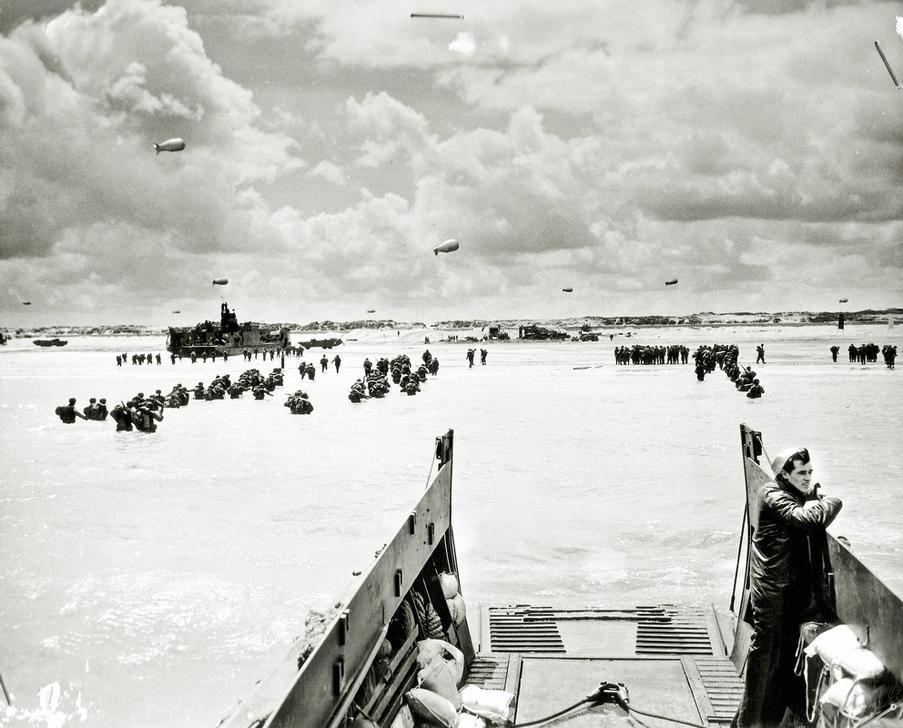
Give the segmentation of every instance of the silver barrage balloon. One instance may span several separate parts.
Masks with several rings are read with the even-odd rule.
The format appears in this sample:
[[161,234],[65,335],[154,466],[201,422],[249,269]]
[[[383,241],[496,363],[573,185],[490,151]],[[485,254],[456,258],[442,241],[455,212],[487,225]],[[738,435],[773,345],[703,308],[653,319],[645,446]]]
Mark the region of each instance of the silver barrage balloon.
[[437,257],[440,252],[447,253],[455,251],[459,249],[459,242],[455,239],[450,239],[445,241],[438,246],[433,249],[434,253]]
[[172,152],[184,151],[186,145],[183,139],[179,138],[172,138],[160,143],[154,143],[155,154],[159,154],[161,151]]

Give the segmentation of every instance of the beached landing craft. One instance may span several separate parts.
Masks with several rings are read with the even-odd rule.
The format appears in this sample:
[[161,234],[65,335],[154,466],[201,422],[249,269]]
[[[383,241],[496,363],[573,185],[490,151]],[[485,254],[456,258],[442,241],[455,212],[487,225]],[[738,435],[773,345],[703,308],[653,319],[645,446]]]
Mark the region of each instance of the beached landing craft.
[[193,350],[198,356],[226,353],[230,356],[240,354],[246,349],[256,349],[262,352],[289,346],[289,333],[287,328],[251,322],[239,323],[235,312],[230,310],[225,302],[221,304],[221,316],[219,322],[207,321],[192,327],[168,327],[166,350],[176,355],[189,356]]
[[[603,721],[633,726],[625,715],[662,716],[700,726],[728,726],[742,693],[741,675],[749,645],[750,627],[735,617],[749,610],[749,543],[757,523],[756,492],[772,478],[758,463],[763,449],[761,434],[741,425],[746,504],[732,605],[738,609],[681,607],[670,604],[615,607],[486,606],[467,616],[462,597],[451,517],[453,432],[436,439],[439,472],[394,539],[377,553],[376,561],[336,606],[315,648],[300,639],[273,673],[220,724],[226,728],[285,726],[333,728],[340,726],[409,728],[416,724],[475,726],[466,712],[483,712],[520,725],[565,712],[555,723],[596,727]],[[828,535],[824,591],[837,623],[845,623],[879,663],[882,674],[873,678],[859,677],[834,705],[819,707],[826,718],[840,717],[839,725],[852,725],[872,716],[894,714],[903,670],[903,605],[845,545]],[[822,697],[837,685],[843,663],[837,658],[834,672],[825,668],[823,649],[808,659],[808,681]],[[411,706],[427,702],[444,715],[441,719],[411,718]],[[419,672],[436,642],[426,638],[442,639],[439,651],[450,659],[433,657],[426,672]],[[451,699],[438,694],[458,689],[465,709],[458,717]],[[443,672],[455,677],[451,687],[436,677]],[[418,684],[418,671],[426,689],[409,694]],[[863,691],[863,699],[848,699],[856,690]]]

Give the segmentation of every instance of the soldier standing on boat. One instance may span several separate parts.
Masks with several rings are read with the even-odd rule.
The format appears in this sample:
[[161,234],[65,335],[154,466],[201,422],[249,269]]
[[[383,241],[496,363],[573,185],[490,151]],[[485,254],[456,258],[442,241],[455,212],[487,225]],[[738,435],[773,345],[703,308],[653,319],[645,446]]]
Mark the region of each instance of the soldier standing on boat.
[[761,488],[758,495],[758,527],[754,533],[751,554],[752,583],[750,597],[754,633],[747,659],[745,693],[732,725],[741,728],[779,726],[788,708],[801,717],[805,712],[805,687],[800,677],[794,674],[795,650],[798,643],[801,622],[816,616],[821,603],[815,571],[822,563],[813,563],[810,550],[817,553],[826,528],[836,517],[842,506],[839,498],[818,496],[818,484],[811,484],[812,468],[808,451],[800,449],[781,452],[771,463],[775,479]]

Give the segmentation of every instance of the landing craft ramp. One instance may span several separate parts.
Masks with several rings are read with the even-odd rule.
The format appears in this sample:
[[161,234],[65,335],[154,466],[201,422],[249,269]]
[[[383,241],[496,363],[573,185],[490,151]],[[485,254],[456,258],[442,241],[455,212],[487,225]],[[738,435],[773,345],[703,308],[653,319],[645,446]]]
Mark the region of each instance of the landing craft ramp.
[[[484,607],[479,614],[480,652],[476,654],[467,682],[487,688],[504,689],[516,695],[516,722],[527,722],[548,716],[592,693],[603,681],[622,682],[629,688],[631,702],[644,710],[683,720],[716,726],[730,723],[742,694],[742,683],[729,659],[716,611],[667,605],[641,606],[622,609],[580,608],[560,609],[520,605],[508,607]],[[599,726],[599,712],[614,718],[625,718],[623,711],[612,705],[585,708],[567,719],[570,726]]]
[[[749,602],[748,545],[756,526],[755,495],[770,476],[757,462],[763,449],[759,434],[741,425],[747,511],[730,610],[659,604],[620,607],[548,606],[517,604],[471,608],[466,616],[452,615],[453,600],[446,597],[442,574],[456,573],[460,596],[466,598],[466,575],[459,574],[452,523],[453,432],[436,439],[437,474],[392,541],[378,550],[374,563],[336,603],[317,642],[304,638],[296,642],[281,663],[219,724],[225,728],[267,728],[274,725],[301,728],[358,728],[365,717],[381,728],[412,728],[414,723],[405,704],[405,693],[418,684],[418,640],[438,636],[462,652],[465,683],[513,694],[511,722],[526,723],[550,716],[594,693],[603,684],[623,683],[628,689],[631,709],[710,727],[726,726],[734,716],[742,694],[741,674],[748,649],[749,627],[733,615],[746,613]],[[825,552],[826,600],[838,617],[860,632],[891,673],[899,677],[903,660],[899,636],[903,627],[903,604],[842,543],[828,536]],[[638,724],[610,700],[602,704],[586,705],[553,722],[577,727]],[[673,724],[644,715],[642,724],[652,728]]]

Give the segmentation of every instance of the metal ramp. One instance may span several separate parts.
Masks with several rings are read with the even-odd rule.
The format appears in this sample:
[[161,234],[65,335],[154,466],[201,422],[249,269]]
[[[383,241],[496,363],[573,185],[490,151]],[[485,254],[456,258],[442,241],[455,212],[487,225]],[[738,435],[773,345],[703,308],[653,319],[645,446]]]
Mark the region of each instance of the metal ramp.
[[[491,689],[505,689],[515,695],[516,722],[530,721],[551,714],[589,694],[603,681],[626,683],[634,706],[650,711],[720,728],[731,722],[742,696],[743,684],[727,654],[715,610],[666,604],[614,609],[593,608],[569,609],[522,605],[484,607],[480,612],[480,650],[471,668],[467,682]],[[597,726],[601,714],[617,722],[627,717],[614,705],[587,707],[567,716],[568,727]],[[650,720],[650,727],[661,722]]]

